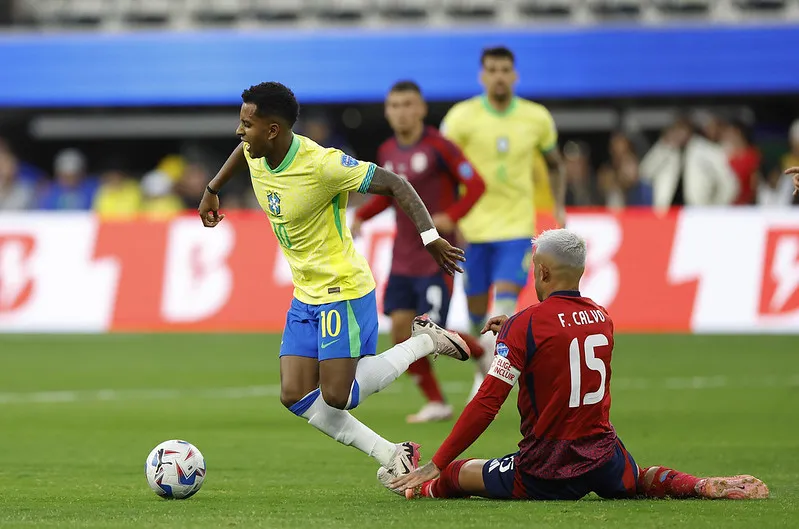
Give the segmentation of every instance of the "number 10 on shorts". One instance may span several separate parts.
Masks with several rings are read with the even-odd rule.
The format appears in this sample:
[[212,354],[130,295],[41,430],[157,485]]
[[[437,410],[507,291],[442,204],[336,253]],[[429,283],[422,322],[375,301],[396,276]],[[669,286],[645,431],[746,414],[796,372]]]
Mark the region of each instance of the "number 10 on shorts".
[[321,311],[320,316],[320,329],[322,338],[331,337],[335,337],[339,335],[341,328],[341,317],[339,311],[334,309],[335,310]]

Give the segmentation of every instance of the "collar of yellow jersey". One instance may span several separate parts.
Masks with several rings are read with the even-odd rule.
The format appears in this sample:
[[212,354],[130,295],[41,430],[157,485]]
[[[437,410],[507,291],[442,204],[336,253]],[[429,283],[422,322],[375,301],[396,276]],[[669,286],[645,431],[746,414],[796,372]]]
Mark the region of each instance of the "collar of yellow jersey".
[[513,96],[509,105],[504,111],[499,111],[491,105],[489,101],[487,96],[485,94],[481,96],[481,99],[485,109],[490,113],[494,115],[499,117],[503,117],[508,115],[516,108],[517,104],[517,97]]
[[292,142],[288,151],[282,162],[280,163],[278,167],[273,170],[268,163],[266,157],[264,157],[264,165],[267,171],[272,174],[276,174],[281,172],[288,168],[295,158],[300,146],[300,138],[295,134],[293,133]]

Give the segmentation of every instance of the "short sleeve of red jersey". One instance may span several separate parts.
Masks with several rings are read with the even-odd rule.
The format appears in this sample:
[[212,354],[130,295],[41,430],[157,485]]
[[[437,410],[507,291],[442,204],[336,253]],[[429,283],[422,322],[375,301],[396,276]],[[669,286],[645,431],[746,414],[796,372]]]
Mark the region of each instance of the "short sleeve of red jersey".
[[488,374],[501,380],[512,386],[516,383],[525,366],[526,358],[527,327],[530,323],[526,317],[519,318],[520,313],[507,320],[500,330],[498,334],[494,360]]

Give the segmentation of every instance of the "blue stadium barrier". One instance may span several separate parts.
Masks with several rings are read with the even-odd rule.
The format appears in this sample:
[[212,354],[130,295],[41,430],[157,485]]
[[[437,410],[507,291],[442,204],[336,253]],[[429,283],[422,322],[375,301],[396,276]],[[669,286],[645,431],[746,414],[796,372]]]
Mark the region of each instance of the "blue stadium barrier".
[[527,97],[556,98],[724,94],[799,93],[799,26],[701,27],[625,27],[582,29],[565,28],[526,30],[379,30],[299,31],[295,30],[213,31],[179,33],[153,32],[116,34],[13,34],[0,36],[0,107],[187,105],[237,104],[242,88],[264,80],[279,80],[291,86],[305,104],[381,101],[389,84],[403,77],[417,80],[431,100],[454,100],[478,93],[478,56],[483,46],[504,44],[516,51],[521,78],[519,92]]

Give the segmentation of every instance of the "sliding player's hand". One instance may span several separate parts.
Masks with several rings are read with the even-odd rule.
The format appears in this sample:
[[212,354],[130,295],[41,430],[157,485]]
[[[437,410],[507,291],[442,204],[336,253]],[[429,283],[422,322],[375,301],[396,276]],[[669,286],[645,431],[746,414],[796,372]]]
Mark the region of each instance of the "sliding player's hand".
[[793,176],[793,180],[794,188],[793,195],[799,194],[799,166],[795,167],[792,167],[786,170],[785,173]]
[[413,489],[432,479],[437,478],[440,474],[440,470],[431,461],[429,463],[415,470],[415,471],[400,477],[392,481],[389,486],[393,489],[404,491],[408,489]]
[[502,326],[509,318],[508,316],[504,315],[498,315],[500,316],[495,316],[489,319],[481,331],[481,334],[484,334],[490,331],[495,335],[497,335]]
[[456,272],[463,273],[463,269],[459,266],[458,262],[465,262],[464,252],[462,249],[452,246],[443,238],[439,238],[425,246],[426,248],[439,265],[447,274],[452,275]]
[[214,227],[225,218],[224,214],[219,215],[219,209],[220,205],[218,196],[210,193],[206,191],[201,200],[198,210],[199,215],[205,227]]

